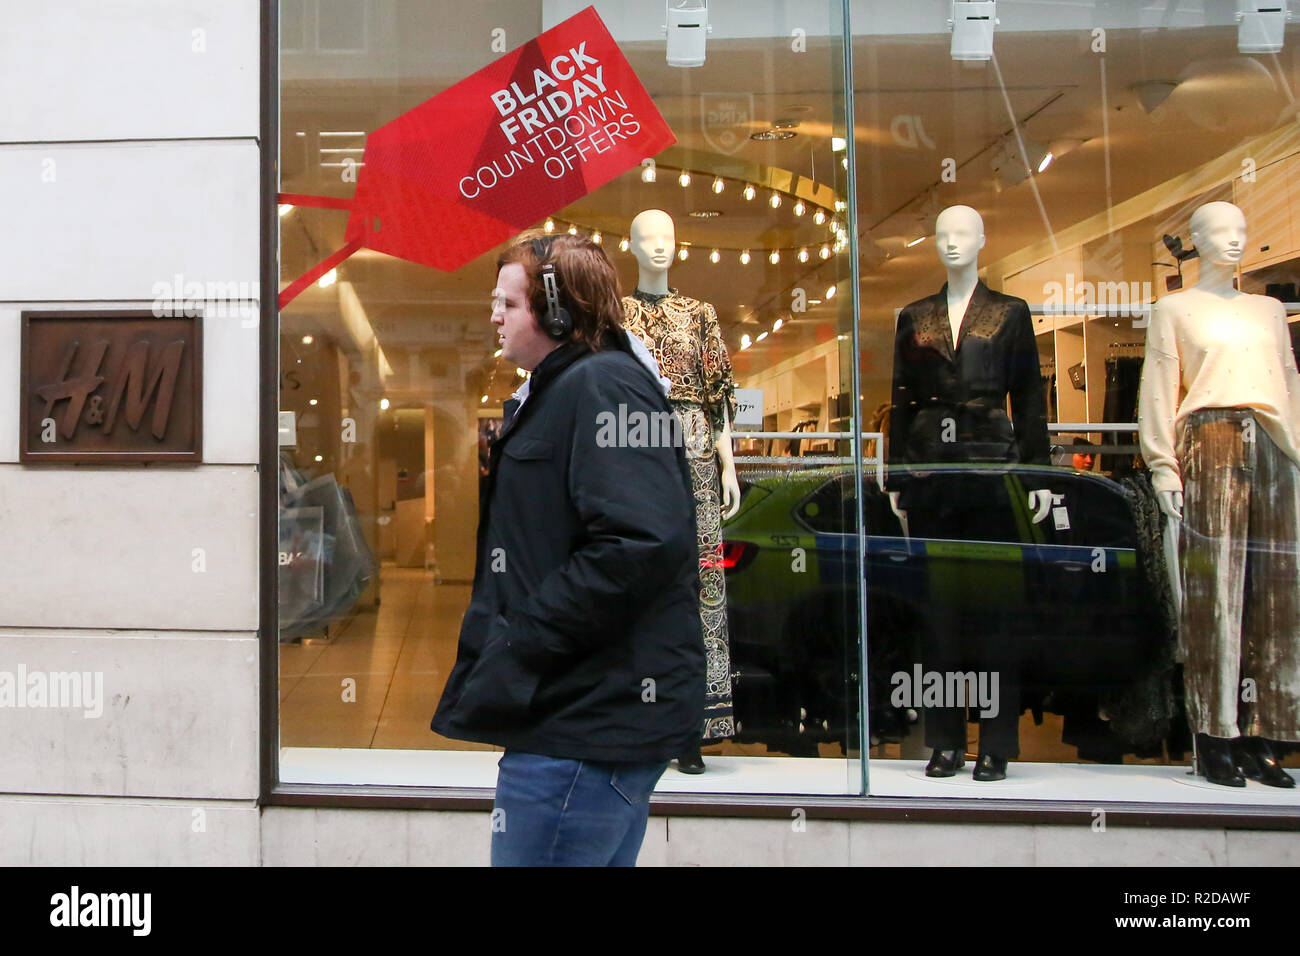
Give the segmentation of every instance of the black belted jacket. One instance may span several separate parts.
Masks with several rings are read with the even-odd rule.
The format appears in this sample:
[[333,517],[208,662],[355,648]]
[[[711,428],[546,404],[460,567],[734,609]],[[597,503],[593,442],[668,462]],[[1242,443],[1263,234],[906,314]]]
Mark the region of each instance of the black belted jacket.
[[698,575],[693,502],[682,443],[649,442],[649,429],[617,426],[671,411],[659,383],[623,347],[621,335],[605,352],[568,342],[549,354],[533,373],[528,397],[493,445],[487,490],[481,501],[474,588],[459,636],[458,656],[430,726],[444,736],[568,759],[647,762],[671,759],[698,740],[703,720],[705,664],[698,609]]
[[1012,462],[1050,464],[1045,397],[1030,311],[1023,300],[992,291],[982,282],[977,283],[954,345],[948,316],[946,283],[939,293],[909,304],[900,313],[896,330],[888,453],[890,490],[905,490],[906,475],[895,466],[939,462]]

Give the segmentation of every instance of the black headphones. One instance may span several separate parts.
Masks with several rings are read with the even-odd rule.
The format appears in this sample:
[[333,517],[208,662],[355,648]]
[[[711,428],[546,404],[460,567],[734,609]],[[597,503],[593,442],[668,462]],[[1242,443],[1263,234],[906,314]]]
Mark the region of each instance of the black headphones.
[[573,320],[568,310],[561,304],[559,278],[555,264],[547,261],[550,257],[553,247],[552,237],[538,237],[531,241],[533,253],[542,263],[540,271],[546,298],[547,308],[546,314],[540,319],[540,325],[549,337],[558,340],[564,340],[570,337],[573,330]]

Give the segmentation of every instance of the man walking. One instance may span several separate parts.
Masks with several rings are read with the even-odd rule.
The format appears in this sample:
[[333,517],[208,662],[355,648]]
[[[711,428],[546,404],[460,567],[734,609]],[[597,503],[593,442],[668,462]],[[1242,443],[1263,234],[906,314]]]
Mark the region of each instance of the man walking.
[[694,512],[682,443],[649,442],[608,426],[609,420],[656,422],[670,409],[652,358],[621,330],[621,293],[616,272],[599,245],[566,235],[519,241],[501,255],[492,317],[506,363],[533,371],[519,394],[520,404],[493,447],[486,492],[481,500],[474,588],[460,631],[458,655],[431,726],[443,736],[502,745],[493,818],[492,865],[634,865],[647,823],[649,796],[670,759],[695,740],[704,714],[704,651],[699,625]]

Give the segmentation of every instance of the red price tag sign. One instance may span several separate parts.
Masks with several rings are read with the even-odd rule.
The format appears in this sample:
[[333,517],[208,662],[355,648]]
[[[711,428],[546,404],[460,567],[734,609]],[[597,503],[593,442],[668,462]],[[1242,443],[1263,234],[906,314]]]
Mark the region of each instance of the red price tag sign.
[[556,212],[674,143],[676,139],[593,7],[589,7],[370,134],[352,201],[284,195],[283,202],[350,209],[346,246],[281,292],[280,308],[313,281],[362,246],[444,271],[453,271],[542,218]]

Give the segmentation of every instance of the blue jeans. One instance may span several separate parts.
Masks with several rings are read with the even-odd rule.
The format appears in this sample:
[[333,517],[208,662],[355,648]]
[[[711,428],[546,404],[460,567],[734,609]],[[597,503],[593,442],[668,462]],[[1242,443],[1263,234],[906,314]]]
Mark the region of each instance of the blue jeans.
[[580,761],[506,750],[500,761],[492,819],[491,866],[635,866],[648,820],[649,798],[668,761],[649,763]]

